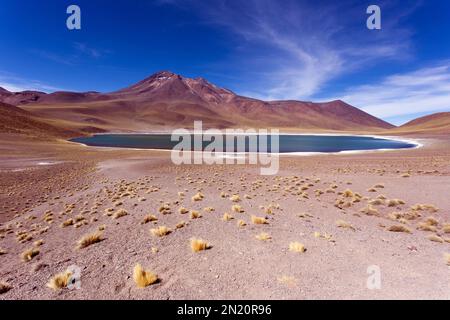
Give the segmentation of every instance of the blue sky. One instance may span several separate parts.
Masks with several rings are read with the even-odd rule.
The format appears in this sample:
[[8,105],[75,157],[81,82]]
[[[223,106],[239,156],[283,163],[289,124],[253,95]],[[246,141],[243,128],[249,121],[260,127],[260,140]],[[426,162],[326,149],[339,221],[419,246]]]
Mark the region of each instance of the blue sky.
[[[190,77],[201,76],[220,86],[226,87],[240,94],[265,99],[293,99],[318,101],[342,99],[372,114],[397,124],[428,113],[450,110],[450,0],[357,1],[353,0],[330,1],[258,0],[235,1],[217,0],[130,0],[126,1],[44,0],[2,0],[0,7],[0,85],[11,90],[35,89],[49,92],[57,90],[88,91],[113,91],[138,81],[159,70],[168,70]],[[82,17],[82,30],[71,31],[66,28],[66,8],[71,4],[80,5]],[[380,5],[382,15],[382,30],[368,30],[366,26],[366,8],[371,4]]]

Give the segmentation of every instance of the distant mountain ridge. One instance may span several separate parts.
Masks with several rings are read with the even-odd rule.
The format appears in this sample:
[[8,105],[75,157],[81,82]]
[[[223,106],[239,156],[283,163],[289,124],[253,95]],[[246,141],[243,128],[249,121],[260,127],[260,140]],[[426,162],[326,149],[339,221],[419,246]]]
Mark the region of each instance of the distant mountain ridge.
[[238,95],[230,90],[219,87],[202,78],[187,78],[169,71],[160,71],[133,85],[110,93],[88,92],[56,92],[48,94],[35,91],[28,91],[13,93],[6,90],[0,90],[0,101],[19,106],[37,116],[61,121],[72,129],[87,128],[103,131],[148,131],[192,126],[195,120],[202,120],[205,127],[223,128],[230,127],[248,127],[285,128],[310,131],[372,131],[392,129],[394,126],[340,100],[320,103],[297,101],[264,101]]

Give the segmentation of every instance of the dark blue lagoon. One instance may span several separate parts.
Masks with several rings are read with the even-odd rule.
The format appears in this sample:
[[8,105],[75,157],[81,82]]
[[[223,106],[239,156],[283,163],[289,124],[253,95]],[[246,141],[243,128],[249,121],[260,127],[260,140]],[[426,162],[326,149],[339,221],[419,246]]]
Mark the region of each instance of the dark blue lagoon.
[[[413,148],[418,145],[410,142],[367,136],[345,136],[323,135],[295,135],[279,134],[279,153],[315,152],[326,153],[332,153],[344,151],[378,150],[379,149],[402,149]],[[144,149],[166,149],[170,150],[177,146],[181,140],[171,141],[171,134],[100,134],[87,137],[74,138],[70,141],[84,144],[88,146],[105,147],[131,148]],[[257,136],[258,140],[258,151],[267,152],[274,152],[271,147],[271,139],[270,135],[266,137],[262,136]],[[224,147],[227,140],[236,142],[233,145],[235,146],[238,139],[245,139],[245,152],[249,152],[249,136],[222,135],[222,138]],[[202,147],[195,147],[193,142],[195,137],[201,140],[201,134],[183,136],[183,139],[187,138],[192,140],[192,146],[188,149],[198,151],[202,150],[212,142],[203,140]],[[267,147],[260,144],[261,139],[267,140]],[[243,151],[242,149],[238,150],[234,147],[234,151]]]

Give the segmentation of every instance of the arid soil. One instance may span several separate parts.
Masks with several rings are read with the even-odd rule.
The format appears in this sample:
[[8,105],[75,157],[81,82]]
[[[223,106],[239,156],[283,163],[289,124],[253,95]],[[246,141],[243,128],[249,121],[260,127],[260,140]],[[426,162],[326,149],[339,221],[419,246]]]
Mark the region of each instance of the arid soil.
[[[0,144],[0,293],[0,299],[397,299],[450,299],[450,195],[450,137],[421,138],[424,145],[421,149],[356,154],[295,157],[283,156],[277,176],[260,176],[259,167],[250,165],[176,166],[170,160],[170,153],[164,152],[90,148],[70,143],[22,140],[4,134]],[[75,291],[67,288],[53,289],[48,286],[52,277],[73,265],[81,268],[81,288]],[[158,281],[143,288],[138,287],[133,278],[133,269],[139,262],[145,270],[158,275]],[[367,289],[370,266],[379,266],[381,281],[380,289]],[[207,250],[192,252],[190,238],[199,238],[209,242]],[[164,226],[171,232],[160,237],[150,230]],[[91,242],[78,243],[82,236],[97,233]],[[295,242],[302,244],[306,250],[295,251]]]

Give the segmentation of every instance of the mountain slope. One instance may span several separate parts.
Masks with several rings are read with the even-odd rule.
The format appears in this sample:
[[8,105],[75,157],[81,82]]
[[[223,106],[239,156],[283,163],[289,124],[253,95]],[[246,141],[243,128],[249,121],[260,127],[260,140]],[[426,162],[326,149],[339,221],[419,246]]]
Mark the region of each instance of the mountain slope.
[[96,92],[79,93],[61,92],[41,95],[37,100],[20,103],[21,107],[39,116],[61,120],[70,128],[90,127],[95,130],[118,131],[141,131],[164,130],[182,127],[192,127],[195,120],[202,120],[205,127],[223,128],[230,127],[260,127],[285,128],[309,131],[373,131],[391,129],[392,125],[366,113],[341,101],[319,103],[296,101],[264,101],[240,96],[227,89],[221,88],[202,78],[186,78],[168,71],[162,71],[126,88],[113,92],[103,94]]
[[442,113],[437,113],[430,115],[418,118],[407,123],[397,128],[397,131],[404,132],[418,132],[437,133],[441,134],[450,133],[450,112],[440,112]]
[[70,131],[50,124],[43,119],[40,119],[34,116],[30,113],[17,107],[0,102],[0,134],[17,134],[29,137],[38,138],[42,137],[47,139],[50,137],[69,137],[80,133],[78,132]]

